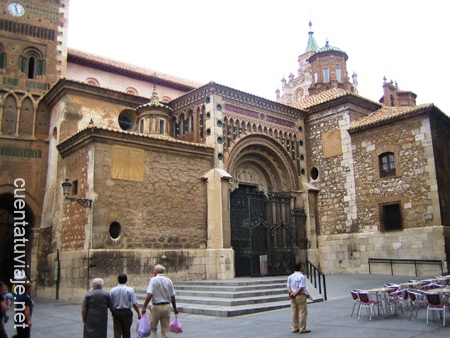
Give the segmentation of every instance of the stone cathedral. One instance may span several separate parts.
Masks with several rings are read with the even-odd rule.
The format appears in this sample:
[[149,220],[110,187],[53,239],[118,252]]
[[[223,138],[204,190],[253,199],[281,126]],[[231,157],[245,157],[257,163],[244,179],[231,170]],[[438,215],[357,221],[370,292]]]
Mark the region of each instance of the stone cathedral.
[[[137,289],[146,287],[153,264],[162,262],[173,280],[225,279],[246,276],[287,275],[296,260],[309,261],[325,273],[368,274],[370,258],[438,260],[446,273],[450,256],[450,118],[432,103],[416,105],[416,94],[386,79],[378,102],[359,96],[357,74],[347,74],[347,52],[328,43],[321,47],[314,40],[311,24],[299,62],[298,73],[282,79],[272,101],[214,82],[203,84],[67,47],[69,0],[1,0],[0,11],[0,279],[9,281],[19,269],[34,281],[35,291],[40,297],[82,298],[93,277],[102,277],[107,285],[115,284],[118,273],[127,272]],[[442,273],[440,266],[420,265],[420,275]],[[414,275],[414,266],[397,264],[394,273]],[[386,273],[386,265],[373,265],[372,272]]]

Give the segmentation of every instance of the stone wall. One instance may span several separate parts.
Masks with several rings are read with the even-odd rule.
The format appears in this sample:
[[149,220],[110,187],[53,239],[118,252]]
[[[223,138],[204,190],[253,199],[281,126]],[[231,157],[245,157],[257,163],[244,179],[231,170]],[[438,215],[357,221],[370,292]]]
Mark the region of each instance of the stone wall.
[[[207,235],[206,230],[206,210],[207,188],[202,176],[212,168],[212,148],[204,149],[204,154],[187,152],[182,149],[177,150],[177,143],[173,141],[172,148],[158,148],[148,139],[148,147],[144,149],[121,147],[134,155],[130,159],[113,157],[116,145],[98,143],[95,147],[95,190],[97,197],[94,207],[93,234],[93,248],[134,249],[195,249],[206,248]],[[112,222],[120,223],[121,231],[119,238],[112,238],[109,232]],[[119,176],[121,171],[134,173],[143,169],[142,176],[131,175],[132,177]],[[117,178],[112,177],[114,172],[120,169]]]
[[[425,259],[442,260],[444,272],[448,271],[445,254],[445,245],[446,227],[437,226],[433,227],[409,229],[405,231],[383,233],[379,232],[319,236],[320,268],[327,274],[365,274],[369,273],[368,258],[410,259]],[[432,265],[418,265],[417,275],[423,277],[442,274],[440,266]],[[414,276],[414,265],[395,264],[394,269],[394,275],[407,275]],[[390,264],[373,264],[370,271],[375,274],[390,274]]]
[[[217,255],[221,256],[220,265],[215,268],[220,271],[213,280],[222,274],[233,273],[227,277],[232,278],[234,271],[234,254],[233,249],[211,250],[127,250],[104,249],[100,250],[86,250],[62,252],[60,256],[61,273],[58,292],[57,283],[50,283],[46,286],[42,284],[36,285],[36,292],[39,297],[48,298],[55,298],[57,292],[59,299],[73,299],[81,302],[93,278],[103,278],[105,283],[104,289],[108,290],[117,285],[117,276],[122,272],[127,273],[129,282],[127,284],[137,290],[146,290],[152,273],[152,267],[158,263],[166,267],[166,274],[175,284],[179,281],[209,279],[207,270],[218,263]],[[47,266],[54,266],[55,254],[48,256]],[[87,266],[91,267],[88,272]]]
[[[431,138],[429,122],[427,118],[412,118],[407,121],[378,128],[372,131],[367,131],[363,134],[355,133],[352,137],[355,177],[357,189],[358,223],[358,232],[365,232],[376,231],[381,229],[379,217],[379,207],[381,203],[399,202],[403,221],[403,229],[440,225],[440,215],[438,207],[436,176],[434,169],[434,160],[431,148]],[[378,156],[386,152],[393,152],[395,157],[395,166],[396,172],[395,176],[380,177],[378,160]],[[432,220],[425,218],[424,214],[433,214]]]
[[[441,205],[441,217],[443,225],[450,226],[450,186],[448,183],[450,179],[450,123],[448,118],[438,114],[431,116],[430,120],[431,124],[431,130],[433,142],[433,151],[435,154],[435,160],[434,162],[436,170],[436,175],[439,192],[439,201]],[[450,247],[447,252],[448,258],[450,261]]]
[[[354,231],[354,225],[356,216],[351,151],[351,146],[346,129],[350,123],[349,111],[344,106],[335,109],[324,111],[320,117],[319,113],[307,123],[307,131],[306,135],[309,182],[319,189],[317,204],[318,212],[318,234],[327,235],[339,233],[346,233]],[[319,176],[315,180],[311,172],[313,168],[317,168]]]

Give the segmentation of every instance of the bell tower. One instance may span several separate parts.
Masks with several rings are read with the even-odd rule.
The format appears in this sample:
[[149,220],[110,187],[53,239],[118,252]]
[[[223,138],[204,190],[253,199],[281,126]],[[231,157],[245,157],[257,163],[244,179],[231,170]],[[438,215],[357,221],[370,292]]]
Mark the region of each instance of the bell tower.
[[36,98],[43,95],[59,78],[65,76],[67,55],[67,28],[69,0],[1,0],[0,5],[0,89],[3,95],[14,90],[18,95],[29,94]]

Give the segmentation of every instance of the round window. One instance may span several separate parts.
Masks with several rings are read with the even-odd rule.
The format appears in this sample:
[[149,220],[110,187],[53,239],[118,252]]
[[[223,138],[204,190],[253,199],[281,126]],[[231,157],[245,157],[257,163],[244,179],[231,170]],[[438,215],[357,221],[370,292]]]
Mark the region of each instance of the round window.
[[111,238],[113,239],[117,239],[120,237],[122,230],[122,228],[120,223],[115,221],[116,222],[112,222],[109,227],[109,233]]
[[134,129],[135,123],[135,122],[133,118],[129,113],[124,111],[120,113],[118,120],[120,128],[125,131],[130,131]]
[[317,180],[318,176],[319,176],[319,172],[317,168],[315,167],[314,166],[311,170],[311,177],[313,180]]

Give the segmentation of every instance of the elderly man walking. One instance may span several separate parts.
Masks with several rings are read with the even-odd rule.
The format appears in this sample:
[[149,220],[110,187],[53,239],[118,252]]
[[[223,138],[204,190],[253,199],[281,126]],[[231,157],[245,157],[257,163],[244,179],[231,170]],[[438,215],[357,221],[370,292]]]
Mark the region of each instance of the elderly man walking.
[[150,280],[147,290],[147,295],[142,308],[142,315],[145,315],[146,309],[149,302],[152,301],[150,322],[151,326],[151,338],[157,338],[157,329],[158,323],[160,323],[161,329],[161,336],[165,338],[169,337],[169,327],[171,308],[170,304],[172,304],[173,310],[175,314],[179,314],[176,305],[175,290],[172,281],[168,278],[164,276],[165,269],[164,266],[158,264],[153,267],[153,276]]
[[142,317],[137,304],[137,299],[133,288],[127,286],[126,284],[128,279],[126,273],[121,273],[118,277],[118,286],[112,288],[110,292],[110,298],[114,308],[113,315],[114,338],[131,338],[130,330],[133,320],[133,316],[131,308],[132,306],[137,314],[139,319]]

